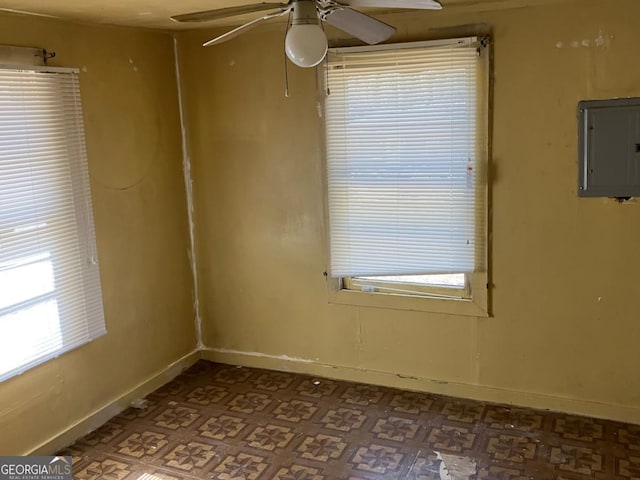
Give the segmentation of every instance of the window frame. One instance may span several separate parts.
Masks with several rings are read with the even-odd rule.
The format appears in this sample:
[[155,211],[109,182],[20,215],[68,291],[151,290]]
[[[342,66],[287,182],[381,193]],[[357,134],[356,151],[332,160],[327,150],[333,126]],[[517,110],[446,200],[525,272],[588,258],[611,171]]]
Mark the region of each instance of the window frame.
[[322,107],[322,170],[326,268],[325,273],[328,302],[333,304],[439,313],[447,315],[490,317],[490,282],[491,220],[490,187],[491,126],[492,66],[493,61],[490,36],[483,34],[423,41],[356,47],[335,47],[328,50],[338,53],[421,47],[433,47],[452,44],[457,41],[472,38],[477,41],[478,56],[483,60],[480,64],[478,76],[478,100],[482,106],[479,110],[477,140],[478,158],[476,166],[485,183],[485,188],[477,195],[484,195],[483,201],[486,208],[481,214],[485,216],[485,229],[484,270],[465,274],[465,295],[447,295],[446,290],[454,290],[446,287],[425,286],[419,294],[386,293],[377,291],[372,292],[349,288],[352,278],[332,278],[329,272],[330,249],[327,148],[324,101],[329,85],[327,87],[327,62],[318,71],[318,83],[323,86],[320,93],[320,103]]

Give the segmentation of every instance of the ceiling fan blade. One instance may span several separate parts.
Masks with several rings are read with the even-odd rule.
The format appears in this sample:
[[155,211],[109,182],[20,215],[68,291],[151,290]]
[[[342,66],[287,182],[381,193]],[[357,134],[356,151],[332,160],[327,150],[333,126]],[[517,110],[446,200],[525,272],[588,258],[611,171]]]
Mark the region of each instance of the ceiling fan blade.
[[391,26],[372,17],[346,7],[337,7],[324,10],[321,15],[322,20],[335,27],[359,39],[368,44],[377,44],[391,37],[396,31],[395,27]]
[[229,40],[255,27],[265,21],[287,14],[290,10],[289,7],[278,12],[272,13],[253,20],[234,29],[226,33],[204,43],[203,46],[206,47],[218,44]]
[[355,7],[367,7],[390,8],[416,9],[437,10],[443,9],[441,3],[436,0],[339,0],[339,3]]
[[217,9],[172,16],[171,20],[178,22],[202,22],[250,13],[281,8],[285,8],[289,5],[285,3],[270,3],[264,2],[262,3],[254,4]]

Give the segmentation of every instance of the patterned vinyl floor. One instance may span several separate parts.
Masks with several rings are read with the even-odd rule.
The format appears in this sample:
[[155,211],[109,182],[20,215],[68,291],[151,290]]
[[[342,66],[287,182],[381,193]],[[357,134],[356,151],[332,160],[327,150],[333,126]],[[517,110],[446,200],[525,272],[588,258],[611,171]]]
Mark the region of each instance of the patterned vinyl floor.
[[202,361],[148,397],[148,408],[127,410],[59,454],[74,456],[74,479],[138,480],[213,479],[308,480],[335,479],[514,479],[640,479],[640,426],[462,400],[432,395],[285,373],[223,365]]

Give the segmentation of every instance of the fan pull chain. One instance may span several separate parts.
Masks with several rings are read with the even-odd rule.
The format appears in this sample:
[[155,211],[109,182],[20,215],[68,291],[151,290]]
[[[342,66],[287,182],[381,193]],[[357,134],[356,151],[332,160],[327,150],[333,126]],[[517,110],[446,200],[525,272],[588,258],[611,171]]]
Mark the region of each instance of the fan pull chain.
[[330,96],[329,77],[329,72],[328,53],[325,57],[325,74],[326,78],[325,80],[326,92],[326,96]]
[[285,54],[284,61],[285,83],[285,98],[289,98],[289,87],[288,72],[288,68],[286,56]]
[[[326,96],[330,96],[329,79],[329,65],[328,60],[329,54],[328,51],[325,55],[324,59],[325,69],[325,77]],[[319,22],[321,23],[321,27],[326,36],[325,26],[324,28],[324,22]]]
[[285,32],[284,41],[285,39],[285,49],[283,49],[284,55],[283,54],[284,63],[285,85],[285,98],[289,98],[289,85],[288,70],[288,66],[286,52],[286,37],[288,32],[291,25],[291,11],[289,11],[287,22],[287,26]]

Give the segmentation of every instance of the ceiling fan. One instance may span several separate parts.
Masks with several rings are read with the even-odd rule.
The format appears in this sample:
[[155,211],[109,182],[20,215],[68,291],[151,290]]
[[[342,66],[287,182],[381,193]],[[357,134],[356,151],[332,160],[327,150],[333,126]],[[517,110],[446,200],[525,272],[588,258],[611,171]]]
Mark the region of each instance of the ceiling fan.
[[368,7],[439,10],[443,6],[436,0],[288,0],[288,3],[272,3],[266,2],[177,15],[170,18],[177,22],[200,22],[257,12],[273,11],[229,31],[203,44],[206,47],[227,41],[247,31],[268,20],[291,13],[293,17],[285,39],[285,51],[289,59],[295,64],[301,67],[314,67],[324,59],[327,51],[327,39],[321,26],[323,21],[368,44],[377,44],[391,37],[397,31],[394,27],[353,9],[352,7]]

